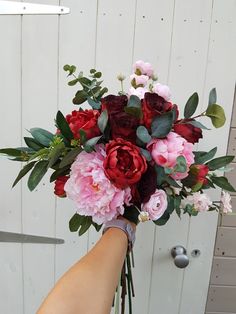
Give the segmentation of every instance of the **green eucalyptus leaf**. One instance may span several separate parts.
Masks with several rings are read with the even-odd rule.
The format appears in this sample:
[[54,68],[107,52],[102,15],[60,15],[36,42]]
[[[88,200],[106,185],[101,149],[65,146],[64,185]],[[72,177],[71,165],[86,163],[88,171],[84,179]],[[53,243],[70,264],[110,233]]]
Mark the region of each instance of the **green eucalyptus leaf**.
[[57,145],[52,149],[51,150],[48,156],[49,159],[48,168],[50,168],[58,161],[62,154],[65,150],[65,146],[64,143],[60,143]]
[[77,84],[79,81],[79,79],[77,78],[75,79],[74,79],[68,82],[69,87],[70,86],[73,86]]
[[13,187],[29,172],[34,166],[36,162],[37,161],[32,161],[34,162],[31,162],[27,164],[22,168],[14,182],[12,186]]
[[142,112],[141,108],[135,107],[125,107],[124,110],[126,113],[131,115],[137,118],[141,118],[142,116]]
[[83,144],[85,143],[87,139],[87,135],[85,131],[82,129],[79,130],[80,138],[80,143]]
[[92,108],[92,109],[97,110],[99,110],[101,107],[101,103],[100,101],[96,101],[90,97],[88,97],[87,100],[89,104]]
[[178,156],[176,160],[175,172],[185,173],[187,170],[187,165],[186,160],[184,156]]
[[35,140],[44,146],[49,147],[51,142],[53,141],[54,136],[55,135],[50,132],[44,129],[40,128],[34,128],[30,129],[31,136],[33,136]]
[[148,131],[145,127],[146,126],[139,126],[136,131],[136,134],[139,139],[144,143],[149,143],[151,140],[152,139]]
[[75,159],[82,150],[82,148],[81,147],[77,147],[73,149],[66,154],[63,158],[60,163],[59,168],[63,168],[67,166],[72,164],[73,163]]
[[212,171],[223,167],[227,165],[233,161],[235,156],[230,156],[230,155],[228,156],[224,156],[213,159],[210,161],[206,163],[210,170]]
[[152,160],[152,157],[149,151],[142,148],[140,148],[141,153],[145,158],[148,162]]
[[225,123],[226,119],[224,110],[220,105],[214,104],[210,104],[212,105],[209,105],[206,111],[206,116],[207,116],[211,119],[212,123],[215,128],[219,128],[223,126]]
[[74,98],[73,99],[73,104],[77,105],[81,104],[87,100],[87,95],[88,95],[86,91],[82,90],[81,90],[77,91],[77,92]]
[[61,112],[62,111],[58,111],[56,117],[56,122],[57,126],[61,133],[66,139],[71,140],[74,138],[73,134],[69,126],[69,125],[64,116]]
[[130,107],[141,108],[141,101],[139,97],[135,95],[131,95],[128,102],[127,107]]
[[193,126],[201,129],[210,130],[209,128],[208,128],[198,121],[194,120],[187,122],[189,124],[193,125]]
[[93,151],[94,150],[94,146],[97,144],[100,139],[101,139],[102,135],[101,136],[95,137],[90,139],[84,143],[84,150],[89,153]]
[[35,164],[33,169],[29,177],[28,182],[28,187],[30,191],[33,191],[39,183],[45,174],[46,174],[47,170],[48,162],[47,160],[43,160],[41,161],[40,161]]
[[71,65],[65,64],[67,65],[64,65],[63,69],[65,70],[63,71],[69,72],[68,76],[72,75],[76,70],[76,66],[72,65]]
[[217,101],[217,97],[216,88],[214,88],[210,91],[209,96],[208,106],[214,104],[216,104]]
[[98,119],[98,126],[101,132],[104,133],[106,127],[108,122],[108,115],[107,110],[106,110],[102,111],[102,112]]
[[171,111],[169,111],[155,118],[154,119],[151,126],[152,133],[152,137],[162,138],[166,137],[166,136],[171,130],[173,122],[173,112]]
[[169,195],[167,197],[168,204],[167,209],[166,208],[167,213],[172,214],[173,210],[174,212],[175,206],[174,197]]
[[196,92],[192,95],[191,95],[186,104],[184,110],[184,116],[185,118],[189,118],[193,115],[197,108],[199,100],[198,94]]
[[222,176],[220,177],[212,176],[211,179],[214,184],[225,190],[232,192],[236,192],[235,188],[230,184],[227,178]]
[[102,74],[101,72],[96,72],[95,74],[94,72],[94,77],[97,78],[101,78]]

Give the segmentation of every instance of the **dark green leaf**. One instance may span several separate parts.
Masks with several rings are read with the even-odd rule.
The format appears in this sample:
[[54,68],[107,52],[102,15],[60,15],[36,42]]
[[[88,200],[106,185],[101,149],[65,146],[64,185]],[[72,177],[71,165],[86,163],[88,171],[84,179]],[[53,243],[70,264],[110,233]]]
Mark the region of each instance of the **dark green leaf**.
[[210,130],[210,129],[205,126],[201,123],[198,121],[195,120],[187,122],[189,124],[193,125],[193,126],[201,129]]
[[96,69],[90,69],[90,73],[92,74],[96,73]]
[[109,88],[105,87],[101,89],[99,93],[98,98],[101,99],[104,94],[108,92],[108,89]]
[[214,104],[216,104],[217,100],[217,96],[216,89],[214,88],[210,91],[209,96],[208,106]]
[[69,125],[64,116],[61,112],[62,111],[58,111],[56,117],[56,123],[58,128],[61,132],[61,133],[66,139],[71,140],[74,138],[73,134],[69,126]]
[[0,154],[3,154],[15,157],[20,157],[22,155],[22,151],[18,149],[12,148],[2,148],[4,149],[0,149]]
[[37,161],[32,161],[34,162],[31,162],[27,164],[22,168],[14,182],[12,186],[13,188],[21,179],[22,178],[31,170],[36,162]]
[[54,135],[50,132],[41,128],[34,128],[30,129],[31,136],[33,136],[35,140],[44,146],[49,147],[54,137]]
[[43,145],[38,142],[34,139],[29,137],[24,137],[24,140],[27,146],[31,148],[36,151],[40,150],[41,148],[42,150]]
[[98,119],[98,126],[100,130],[103,133],[104,132],[107,125],[108,119],[108,115],[107,110],[106,110],[102,111],[102,112]]
[[232,192],[236,192],[236,190],[234,188],[229,182],[227,178],[222,176],[220,177],[212,176],[211,179],[214,184],[225,190]]
[[67,65],[64,65],[63,69],[65,70],[63,71],[69,72],[68,76],[72,75],[76,70],[76,66],[72,65],[71,65],[65,64]]
[[153,222],[157,225],[161,226],[166,224],[170,217],[170,215],[166,210],[164,213],[158,220],[154,221]]
[[69,222],[69,228],[71,232],[76,232],[86,219],[86,217],[84,216],[82,216],[77,213],[75,213],[72,217]]
[[127,107],[141,108],[141,101],[139,97],[135,95],[131,95],[128,102]]
[[165,180],[166,178],[165,172],[163,167],[159,166],[157,166],[156,164],[155,169],[157,176],[157,186],[160,187]]
[[92,222],[92,224],[96,230],[98,233],[102,227],[102,225],[98,225],[97,223]]
[[184,156],[178,156],[176,160],[176,164],[175,169],[176,172],[185,173],[187,170],[187,165],[186,160]]
[[199,100],[198,94],[196,92],[192,95],[191,95],[186,104],[184,110],[184,116],[185,118],[189,118],[193,115],[197,108]]
[[179,208],[175,208],[176,214],[177,214],[180,219],[181,217],[181,209]]
[[87,100],[87,93],[83,90],[79,90],[76,94],[74,98],[73,99],[73,104],[77,105],[81,104]]
[[137,118],[141,118],[142,116],[142,112],[141,108],[133,107],[125,107],[124,110],[127,114],[129,114]]
[[223,157],[219,157],[211,160],[212,161],[207,162],[207,165],[211,171],[224,167],[233,161],[234,157],[235,156],[221,156]]
[[181,187],[174,179],[169,176],[166,176],[165,181],[170,184],[170,186],[176,187],[177,188],[181,188]]
[[153,137],[162,138],[163,138],[171,131],[173,120],[173,111],[169,111],[169,112],[163,114],[159,116],[154,119],[151,126],[152,134]]
[[101,138],[103,136],[97,136],[99,137],[95,137],[88,140],[84,145],[84,150],[89,153],[90,151],[91,153],[94,149],[94,147],[98,142]]
[[28,182],[28,187],[30,191],[33,191],[39,183],[45,174],[46,174],[47,170],[48,162],[47,160],[44,160],[37,162],[34,167],[29,177]]
[[173,212],[175,208],[174,198],[173,196],[169,196],[168,194],[167,198],[168,202],[167,210],[166,208],[167,213],[172,214],[172,212]]
[[54,147],[50,152],[48,156],[49,159],[48,168],[51,168],[58,160],[61,156],[64,151],[65,151],[65,147],[64,143],[60,143]]
[[69,87],[70,86],[73,86],[77,84],[79,81],[79,79],[77,78],[75,79],[74,79],[68,82]]
[[149,143],[151,140],[152,139],[148,131],[145,127],[146,126],[139,126],[136,131],[136,134],[139,139],[144,143]]
[[214,157],[217,151],[217,147],[216,147],[212,149],[208,152],[194,152],[195,156],[195,163],[198,164],[202,164],[211,159]]
[[87,139],[87,135],[85,131],[82,129],[79,130],[80,138],[80,143],[83,144],[85,143]]
[[101,72],[96,72],[95,74],[94,72],[94,77],[97,78],[101,78],[102,74]]
[[90,216],[86,216],[80,228],[79,232],[79,236],[83,235],[90,227],[92,223],[92,220]]
[[147,161],[151,161],[152,159],[151,155],[149,151],[142,148],[140,148],[141,153],[145,158]]
[[58,177],[66,175],[70,173],[70,166],[68,166],[70,165],[66,166],[62,168],[60,168],[54,171],[50,177],[50,182],[51,182],[55,181]]
[[72,164],[77,156],[82,150],[82,148],[81,147],[77,147],[73,149],[67,153],[60,163],[59,168],[64,168],[64,167]]
[[216,104],[213,104],[209,105],[206,111],[206,116],[210,117],[211,120],[213,125],[215,128],[219,128],[223,126],[225,123],[226,119],[224,111],[224,109],[220,106]]

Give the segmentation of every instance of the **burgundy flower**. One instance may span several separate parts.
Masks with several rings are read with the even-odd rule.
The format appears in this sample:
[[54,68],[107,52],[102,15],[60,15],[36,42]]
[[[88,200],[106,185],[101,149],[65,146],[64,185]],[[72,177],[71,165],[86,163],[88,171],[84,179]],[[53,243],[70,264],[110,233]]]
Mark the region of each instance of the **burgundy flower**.
[[65,184],[69,178],[69,176],[63,176],[59,177],[55,180],[54,193],[56,195],[59,197],[66,197],[66,193],[64,189]]
[[[191,124],[187,123],[176,123],[173,128],[175,132],[187,140],[188,142],[193,143],[193,144],[198,142],[201,137],[202,139],[202,131],[200,128],[196,127]],[[186,121],[190,121],[192,120],[188,120]]]

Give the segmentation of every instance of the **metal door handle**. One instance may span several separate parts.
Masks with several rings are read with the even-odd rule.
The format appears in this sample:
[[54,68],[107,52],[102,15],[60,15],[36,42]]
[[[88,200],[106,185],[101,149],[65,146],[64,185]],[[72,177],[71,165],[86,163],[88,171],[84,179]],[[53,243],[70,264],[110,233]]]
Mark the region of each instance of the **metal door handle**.
[[174,264],[179,268],[183,268],[187,267],[189,263],[189,259],[187,255],[187,251],[183,246],[177,245],[171,249],[171,256],[172,256],[174,260]]

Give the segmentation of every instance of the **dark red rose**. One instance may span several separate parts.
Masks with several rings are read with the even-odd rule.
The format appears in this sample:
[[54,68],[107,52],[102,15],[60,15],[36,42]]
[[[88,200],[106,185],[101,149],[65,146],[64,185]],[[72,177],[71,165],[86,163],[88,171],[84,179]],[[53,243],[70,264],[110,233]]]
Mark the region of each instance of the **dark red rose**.
[[120,113],[110,115],[110,117],[111,135],[112,139],[121,138],[125,139],[135,144],[136,142],[136,130],[139,125],[139,119],[131,115],[124,112],[118,112]]
[[105,110],[107,110],[109,115],[118,113],[124,111],[124,107],[127,105],[128,101],[128,100],[127,96],[123,95],[119,96],[111,95],[109,95],[101,99],[101,105],[102,111]]
[[154,93],[146,92],[144,98],[142,101],[143,122],[148,129],[150,129],[152,121],[156,116],[160,116],[161,114],[175,109],[176,113],[176,121],[178,117],[178,109],[177,105],[173,105],[171,102],[167,102],[165,99],[158,95],[159,94]]
[[97,125],[97,121],[100,114],[98,110],[94,110],[90,109],[91,110],[78,111],[75,110],[71,112],[73,113],[67,115],[66,118],[72,132],[73,132],[74,138],[79,139],[80,137],[79,130],[82,129],[85,131],[88,140],[89,139],[100,135],[101,133]]
[[140,206],[142,202],[143,203],[144,203],[148,202],[151,196],[155,191],[157,187],[157,175],[154,167],[148,164],[148,166],[147,170],[142,176],[139,182],[131,188],[132,200],[132,202],[138,206]]
[[54,194],[58,196],[59,197],[66,197],[66,193],[64,189],[65,184],[69,178],[69,176],[60,176],[62,177],[58,177],[55,181],[54,190]]
[[121,138],[118,138],[109,142],[106,146],[106,157],[104,161],[104,170],[106,175],[109,179],[117,188],[122,189],[131,186],[139,181],[142,175],[147,169],[147,164],[145,158],[141,154],[139,148],[130,142],[126,141]]
[[[191,124],[187,123],[176,123],[173,128],[175,132],[187,140],[188,142],[193,143],[193,144],[198,142],[201,137],[202,139],[202,131],[200,128],[196,127]],[[189,119],[188,121],[190,121]]]

